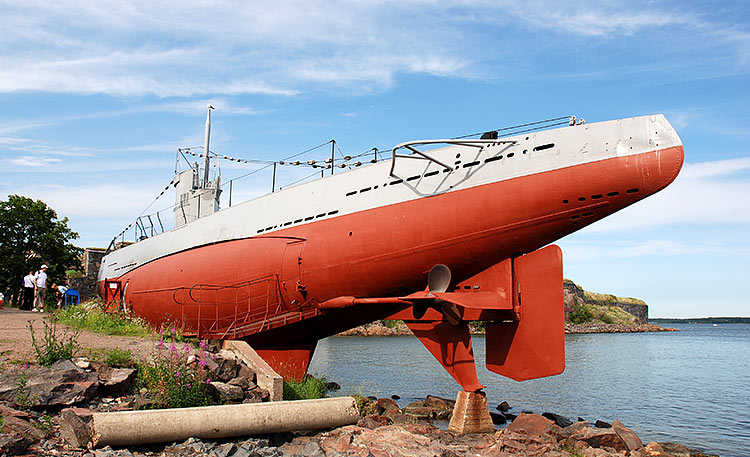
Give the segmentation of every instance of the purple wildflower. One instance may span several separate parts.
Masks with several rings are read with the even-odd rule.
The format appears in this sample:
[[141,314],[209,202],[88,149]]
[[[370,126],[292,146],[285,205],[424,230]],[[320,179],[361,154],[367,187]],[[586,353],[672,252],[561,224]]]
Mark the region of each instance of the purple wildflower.
[[177,329],[175,328],[177,327],[172,327],[171,330],[171,332],[173,335],[176,334]]
[[178,370],[176,373],[176,377],[179,379],[181,375],[180,371]]
[[204,360],[200,360],[198,364],[201,368],[205,367],[206,363],[206,361]]
[[169,348],[170,352],[176,352],[177,350],[177,349],[174,343],[172,343]]
[[190,352],[190,347],[186,344],[183,349],[186,353]]
[[28,369],[29,367],[29,366],[28,362],[26,362],[23,367],[23,369]]
[[157,346],[159,350],[163,350],[164,348],[164,342],[163,340],[159,340]]
[[163,336],[164,332],[164,329],[162,329],[164,328],[160,329],[159,334],[161,336]]
[[200,341],[199,346],[202,350],[205,350],[207,346],[206,342],[204,341]]

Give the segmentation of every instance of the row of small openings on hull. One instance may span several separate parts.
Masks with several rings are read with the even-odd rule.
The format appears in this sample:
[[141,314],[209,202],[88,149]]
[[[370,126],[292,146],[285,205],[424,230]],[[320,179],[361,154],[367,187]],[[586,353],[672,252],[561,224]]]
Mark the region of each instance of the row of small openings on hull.
[[[420,175],[413,175],[405,179],[397,179],[383,184],[382,189],[389,185],[401,184],[405,181],[412,181],[417,180],[423,177],[431,177],[439,174],[441,170],[434,170]],[[460,168],[470,168],[481,164],[483,162],[479,160],[465,163],[462,166],[460,160],[456,160],[454,163],[456,171]],[[489,157],[483,160],[484,163],[489,163],[501,160],[504,158],[513,158],[515,154],[513,151],[504,156],[500,155]],[[369,191],[379,189],[379,185],[370,186],[357,190],[353,190],[346,193],[345,196],[352,196],[358,193],[364,193]],[[532,149],[535,152],[540,151],[552,148],[556,145],[553,143],[549,143],[547,144],[538,146]],[[448,173],[454,171],[454,169],[448,168],[444,168],[441,172]],[[525,150],[521,153],[527,154],[529,150]],[[457,154],[455,158],[460,159],[460,154]]]
[[304,222],[308,222],[315,219],[319,219],[328,216],[332,216],[338,214],[339,210],[334,210],[329,212],[319,213],[319,214],[297,219],[272,226],[264,228],[258,229],[256,233],[262,233],[270,231],[279,228],[283,228]]
[[[463,288],[465,290],[476,290],[480,289],[480,285],[464,285]],[[458,285],[457,285],[453,287],[454,291],[457,291],[462,289],[462,287]]]
[[[594,215],[594,211],[590,211],[580,214],[575,214],[569,217],[571,220],[575,220],[579,219],[583,217],[589,217]],[[611,198],[618,197],[621,193],[617,191],[613,191],[606,194],[606,196]],[[625,191],[626,194],[633,194],[639,192],[639,188],[630,188]],[[598,200],[604,198],[604,194],[596,194],[589,197],[592,200]],[[587,201],[588,198],[584,196],[581,196],[576,199],[580,202]],[[564,204],[568,204],[570,200],[565,199],[561,201]]]

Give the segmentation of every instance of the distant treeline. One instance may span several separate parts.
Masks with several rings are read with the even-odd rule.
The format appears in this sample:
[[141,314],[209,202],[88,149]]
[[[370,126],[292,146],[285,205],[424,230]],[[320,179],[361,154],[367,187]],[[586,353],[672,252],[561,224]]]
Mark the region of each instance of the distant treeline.
[[657,324],[678,323],[711,323],[722,324],[741,323],[746,324],[750,323],[750,317],[708,317],[706,318],[650,318],[648,322]]

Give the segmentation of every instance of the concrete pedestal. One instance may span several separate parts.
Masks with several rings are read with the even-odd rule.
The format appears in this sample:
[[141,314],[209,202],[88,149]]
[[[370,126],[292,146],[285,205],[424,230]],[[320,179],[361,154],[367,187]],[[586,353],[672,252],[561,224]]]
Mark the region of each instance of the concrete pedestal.
[[473,392],[460,391],[457,396],[456,402],[451,420],[449,426],[449,430],[459,434],[482,433],[493,433],[495,430],[490,414],[488,404],[485,393],[481,391]]

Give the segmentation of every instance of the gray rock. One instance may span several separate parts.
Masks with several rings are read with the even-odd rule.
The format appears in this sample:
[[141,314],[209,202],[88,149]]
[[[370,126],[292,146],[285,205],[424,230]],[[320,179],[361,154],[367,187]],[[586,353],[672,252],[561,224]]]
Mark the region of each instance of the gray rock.
[[209,384],[211,393],[222,401],[229,402],[242,402],[245,398],[245,392],[238,386],[229,384],[222,382],[212,382]]
[[0,376],[0,399],[15,402],[19,393],[19,378],[25,374],[27,378],[24,392],[34,407],[43,408],[52,408],[68,406],[91,400],[96,395],[98,386],[98,378],[96,373],[88,373],[81,370],[68,360],[58,362],[49,367],[31,367],[25,370],[18,369],[5,371]]
[[210,455],[216,457],[228,457],[234,453],[237,449],[236,444],[229,442],[231,443],[225,443],[216,447],[211,453]]
[[499,425],[504,424],[508,421],[505,415],[501,413],[497,412],[490,411],[490,416],[493,423],[494,424]]
[[567,418],[563,416],[554,413],[546,412],[541,415],[555,422],[555,424],[563,428],[570,426],[573,422]]
[[216,360],[217,367],[212,373],[215,377],[223,382],[227,382],[238,375],[239,365],[236,356],[232,351],[226,350],[220,350],[216,356]]
[[500,410],[502,412],[508,411],[511,408],[509,404],[505,401],[504,401],[497,405],[496,409]]
[[0,455],[7,456],[24,454],[33,443],[32,440],[22,435],[0,434]]
[[256,385],[246,377],[241,376],[237,376],[229,381],[227,384],[240,387],[243,390],[251,390]]
[[254,370],[249,367],[243,363],[240,362],[238,371],[237,376],[246,378],[252,383],[257,383],[257,375]]
[[594,423],[594,427],[599,428],[611,428],[612,426],[613,425],[609,423],[604,421],[598,420]]
[[125,395],[131,388],[137,376],[137,370],[128,368],[109,368],[109,370],[102,370],[98,371],[99,375],[99,384],[100,394],[116,396]]
[[284,444],[277,449],[284,457],[325,457],[325,456],[316,437],[298,437],[289,442]]

